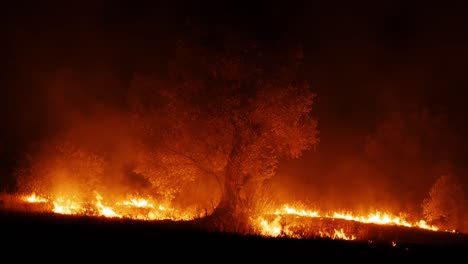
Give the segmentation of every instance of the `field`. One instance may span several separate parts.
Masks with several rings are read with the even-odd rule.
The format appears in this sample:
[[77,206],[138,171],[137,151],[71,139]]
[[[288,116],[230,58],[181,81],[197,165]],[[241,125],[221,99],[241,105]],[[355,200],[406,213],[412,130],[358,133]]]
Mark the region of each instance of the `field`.
[[[31,213],[6,210],[0,210],[0,228],[3,244],[2,255],[10,255],[17,260],[21,258],[51,260],[77,260],[90,261],[102,259],[108,262],[129,259],[133,262],[143,260],[151,262],[185,261],[224,262],[257,260],[261,261],[278,260],[290,261],[303,260],[309,262],[324,260],[334,261],[340,259],[348,261],[352,259],[368,262],[411,259],[417,261],[425,259],[432,260],[441,257],[447,261],[457,261],[468,256],[468,235],[459,233],[435,232],[412,228],[406,228],[391,226],[365,225],[357,227],[365,231],[376,239],[365,241],[350,241],[311,237],[302,239],[286,238],[270,238],[252,235],[242,235],[208,231],[202,228],[195,222],[153,221],[149,222],[132,220],[77,216],[69,216],[46,213]],[[399,239],[397,244],[391,244],[395,238]],[[343,222],[343,226],[351,224]]]

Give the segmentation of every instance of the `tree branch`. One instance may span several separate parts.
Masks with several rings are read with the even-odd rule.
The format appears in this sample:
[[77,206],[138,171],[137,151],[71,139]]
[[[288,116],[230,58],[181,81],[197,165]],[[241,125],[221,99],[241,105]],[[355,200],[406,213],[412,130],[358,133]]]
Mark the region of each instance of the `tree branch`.
[[222,189],[222,183],[218,174],[212,171],[201,165],[199,161],[192,157],[184,153],[182,153],[166,146],[165,147],[166,149],[171,152],[177,155],[179,155],[187,159],[192,162],[192,164],[205,173],[214,176],[221,189]]

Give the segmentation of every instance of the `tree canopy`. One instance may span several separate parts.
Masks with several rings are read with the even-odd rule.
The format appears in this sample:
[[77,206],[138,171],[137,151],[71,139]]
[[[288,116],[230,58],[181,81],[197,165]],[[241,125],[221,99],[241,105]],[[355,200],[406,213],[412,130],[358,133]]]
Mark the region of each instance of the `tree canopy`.
[[[157,75],[141,75],[134,79],[132,88],[135,116],[140,128],[146,131],[146,141],[153,146],[150,152],[158,155],[159,159],[152,159],[153,163],[172,157],[177,161],[170,165],[169,173],[191,174],[195,177],[208,177],[215,178],[221,191],[218,205],[215,210],[215,215],[229,215],[237,217],[244,214],[249,205],[246,197],[267,179],[271,178],[275,173],[279,157],[283,156],[293,158],[299,157],[303,151],[309,149],[318,142],[317,120],[312,116],[312,104],[316,96],[307,84],[300,81],[296,74],[300,59],[300,50],[281,52],[277,49],[266,49],[254,41],[227,38],[220,40],[215,40],[211,43],[179,41],[174,50],[174,56],[169,65],[169,74],[165,79]],[[187,172],[188,168],[194,169]]]
[[[319,142],[317,122],[311,111],[316,96],[308,84],[300,79],[298,75],[302,53],[301,47],[283,43],[262,43],[243,35],[206,34],[200,31],[194,31],[175,41],[165,66],[158,65],[154,71],[139,71],[134,73],[125,90],[125,95],[111,95],[125,98],[124,107],[93,107],[81,115],[76,111],[70,111],[73,115],[64,130],[42,143],[28,161],[29,169],[19,170],[22,190],[37,190],[37,185],[44,185],[41,190],[54,190],[57,174],[68,184],[78,183],[89,192],[99,189],[125,196],[129,191],[133,194],[152,194],[158,199],[184,206],[195,206],[218,219],[227,219],[226,223],[243,222],[255,211],[255,199],[251,196],[260,194],[259,189],[275,174],[280,157],[297,158]],[[120,93],[123,88],[115,89]]]
[[450,230],[456,230],[463,231],[464,219],[464,215],[466,208],[466,202],[463,189],[458,180],[455,176],[448,174],[439,177],[430,189],[429,196],[422,202],[423,213],[427,221],[431,223],[436,224],[445,229]]

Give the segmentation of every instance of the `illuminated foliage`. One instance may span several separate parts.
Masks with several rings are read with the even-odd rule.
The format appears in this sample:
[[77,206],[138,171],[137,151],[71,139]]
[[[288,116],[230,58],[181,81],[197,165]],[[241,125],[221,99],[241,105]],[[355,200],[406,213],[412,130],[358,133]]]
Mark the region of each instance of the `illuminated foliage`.
[[49,142],[41,145],[40,149],[35,153],[29,155],[27,161],[28,165],[17,169],[17,178],[20,192],[35,192],[49,194],[57,194],[57,192],[65,192],[71,195],[81,195],[87,191],[98,188],[101,184],[100,180],[104,171],[104,161],[102,155],[100,155],[68,141],[62,141],[58,142]]
[[455,176],[451,175],[443,175],[438,178],[431,188],[428,197],[422,202],[423,213],[427,221],[438,225],[442,228],[449,230],[463,230],[464,213],[466,209],[466,202],[463,190]]
[[[205,178],[218,182],[218,192],[210,190],[214,195],[219,194],[219,203],[215,210],[215,215],[233,215],[239,218],[249,207],[248,198],[268,179],[272,177],[275,173],[279,157],[283,156],[293,158],[299,157],[303,151],[309,149],[318,142],[317,122],[312,115],[312,106],[315,96],[308,85],[301,82],[295,73],[298,68],[300,56],[295,53],[281,52],[277,49],[265,49],[258,43],[241,38],[213,39],[211,44],[202,44],[205,37],[202,33],[189,40],[182,40],[176,45],[173,58],[169,65],[169,76],[153,75],[142,75],[136,76],[131,87],[131,98],[138,98],[132,102],[137,126],[145,135],[144,140],[154,154],[153,164],[167,168],[167,173],[171,173],[192,179]],[[163,160],[172,159],[171,165]]]

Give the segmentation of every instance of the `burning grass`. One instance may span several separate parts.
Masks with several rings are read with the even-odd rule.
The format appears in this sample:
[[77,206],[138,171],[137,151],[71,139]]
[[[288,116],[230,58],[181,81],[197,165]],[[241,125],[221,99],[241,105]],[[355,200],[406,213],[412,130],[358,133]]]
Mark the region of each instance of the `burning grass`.
[[[259,235],[247,235],[208,231],[196,221],[183,221],[163,220],[147,221],[122,218],[113,218],[101,216],[93,217],[81,215],[67,215],[48,212],[28,212],[5,210],[0,210],[0,230],[5,241],[17,241],[3,246],[6,253],[10,245],[31,252],[41,252],[37,256],[49,256],[55,252],[62,252],[78,258],[82,256],[90,257],[89,253],[104,257],[108,260],[119,259],[124,256],[132,257],[135,261],[143,256],[168,257],[175,259],[205,260],[216,254],[233,259],[243,260],[257,258],[262,261],[283,259],[290,261],[302,260],[308,257],[355,257],[357,261],[367,257],[403,258],[414,257],[418,259],[440,255],[448,258],[465,255],[468,248],[468,239],[466,235],[398,226],[371,224],[341,219],[310,218],[293,215],[286,216],[290,222],[300,223],[310,235],[304,234],[302,239],[286,237],[267,237]],[[362,241],[358,240],[348,241],[313,235],[318,226],[322,232],[327,228],[338,228],[343,231],[360,230],[362,234],[367,234],[372,240]]]
[[[318,210],[299,209],[288,205],[284,205],[271,212],[266,212],[251,218],[252,234],[264,237],[304,239],[315,239],[322,238],[336,240],[373,241],[384,241],[396,244],[406,241],[419,241],[409,234],[423,230],[435,234],[443,234],[451,232],[438,230],[437,227],[428,225],[422,220],[411,222],[404,217],[378,211],[364,215],[353,214],[352,212],[325,212]],[[174,208],[166,203],[159,203],[150,197],[128,196],[124,199],[107,199],[97,192],[95,192],[92,200],[85,200],[74,197],[55,196],[55,198],[38,195],[34,193],[21,196],[14,195],[2,198],[4,208],[33,213],[52,213],[58,215],[84,216],[110,219],[137,220],[144,222],[164,221],[187,222],[204,217],[195,210],[185,210],[181,208]]]
[[[274,237],[283,236],[299,238],[308,237],[326,237],[334,239],[353,240],[368,240],[368,234],[358,228],[350,228],[348,223],[373,224],[388,226],[399,226],[403,227],[424,229],[434,231],[439,231],[436,226],[427,225],[425,221],[421,220],[411,223],[402,216],[396,216],[390,213],[383,213],[378,211],[367,215],[357,215],[350,212],[333,212],[331,213],[301,209],[301,210],[285,205],[268,215],[258,217],[256,224],[259,228],[261,234],[267,236],[272,236]],[[341,223],[347,223],[343,226]]]
[[26,203],[28,210],[53,212],[58,214],[71,215],[76,215],[99,216],[113,218],[123,218],[139,220],[189,220],[195,218],[197,212],[191,212],[187,210],[183,212],[167,206],[166,203],[158,203],[150,197],[127,196],[127,199],[105,199],[99,192],[94,192],[94,198],[90,200],[86,200],[76,197],[59,196],[54,198],[47,198],[43,196],[39,196],[34,193],[18,197],[17,202],[21,202]]
[[[365,257],[406,259],[410,257],[420,258],[441,255],[448,258],[466,254],[468,247],[468,235],[423,228],[416,225],[407,225],[405,219],[391,218],[389,214],[380,214],[380,218],[370,215],[366,218],[350,214],[326,214],[322,212],[298,209],[285,205],[270,213],[252,219],[254,229],[252,233],[236,234],[216,231],[203,225],[203,217],[195,214],[181,213],[180,209],[159,206],[155,200],[136,197],[114,201],[95,193],[95,197],[91,201],[73,200],[58,197],[53,200],[44,196],[31,194],[26,196],[6,195],[1,197],[0,224],[1,237],[7,241],[16,241],[20,238],[18,245],[24,250],[38,250],[44,253],[51,249],[72,255],[77,253],[78,248],[72,245],[79,243],[81,252],[92,252],[96,255],[111,258],[119,258],[127,254],[135,259],[144,252],[156,252],[159,257],[165,255],[174,258],[173,251],[179,252],[178,257],[189,257],[193,260],[214,252],[242,260],[256,258],[263,261],[284,259],[289,261],[300,260],[309,257],[355,257],[358,261]],[[151,212],[160,218],[150,218]]]

